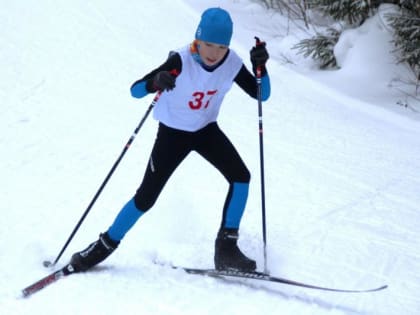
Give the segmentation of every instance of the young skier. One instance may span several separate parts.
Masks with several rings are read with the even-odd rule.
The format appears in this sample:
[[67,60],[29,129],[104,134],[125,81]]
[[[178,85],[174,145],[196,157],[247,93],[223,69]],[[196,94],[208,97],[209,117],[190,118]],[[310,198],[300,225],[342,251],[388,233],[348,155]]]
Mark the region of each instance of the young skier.
[[[229,183],[229,188],[223,210],[222,222],[215,243],[214,263],[216,269],[234,269],[246,271],[256,270],[256,262],[243,254],[237,246],[239,224],[246,204],[250,179],[250,173],[233,145],[219,127],[216,121],[223,98],[230,89],[234,82],[253,98],[257,98],[257,87],[256,78],[247,69],[238,55],[229,47],[233,30],[233,23],[228,12],[220,8],[209,8],[203,12],[193,43],[172,53],[164,63],[131,86],[132,97],[141,98],[150,93],[163,91],[154,108],[154,116],[159,122],[157,135],[145,173],[143,180],[132,199],[123,207],[107,231],[100,234],[99,239],[88,246],[85,250],[75,253],[71,259],[71,263],[76,272],[84,271],[101,262],[115,250],[125,235],[141,216],[152,207],[170,176],[191,151],[195,151],[220,171]],[[269,56],[263,42],[259,42],[250,52],[254,75],[260,67],[262,75],[261,81],[262,87],[261,97],[264,102],[270,96],[270,81],[265,66]]]

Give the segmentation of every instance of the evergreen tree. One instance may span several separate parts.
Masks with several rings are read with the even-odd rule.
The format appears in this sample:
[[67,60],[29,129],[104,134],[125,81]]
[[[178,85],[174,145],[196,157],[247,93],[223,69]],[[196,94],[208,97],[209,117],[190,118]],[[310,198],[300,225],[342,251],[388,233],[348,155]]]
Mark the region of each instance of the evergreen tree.
[[397,48],[396,50],[399,55],[399,62],[407,62],[413,70],[417,79],[420,80],[420,2],[413,0],[401,1],[401,9],[399,14],[392,14],[388,17],[395,32],[393,42]]
[[308,7],[318,10],[329,16],[333,17],[336,21],[344,21],[351,25],[356,24],[361,24],[369,16],[370,2],[369,0],[308,0],[307,3]]
[[[370,13],[370,9],[372,4],[370,0],[307,0],[305,3],[308,9],[319,11],[326,15],[331,16],[332,18],[345,24],[349,27],[352,25],[359,25],[364,22]],[[334,54],[334,47],[338,40],[341,33],[342,32],[332,28],[329,28],[326,34],[319,34],[312,38],[303,40],[293,47],[306,57],[310,56],[319,62],[321,69],[338,67],[336,61]]]
[[[388,17],[394,30],[394,43],[396,47],[395,53],[399,55],[398,62],[406,62],[413,70],[417,80],[417,85],[420,84],[420,0],[264,0],[263,2],[268,6],[274,8],[287,8],[287,12],[294,11],[290,9],[299,6],[305,17],[305,24],[310,20],[306,18],[306,10],[317,11],[331,17],[342,24],[343,28],[356,27],[362,24],[370,16],[374,14],[379,6],[384,3],[390,3],[399,5],[401,9],[399,13],[390,15]],[[336,61],[333,50],[342,32],[332,28],[328,28],[325,34],[319,34],[312,38],[303,40],[293,47],[306,57],[311,57],[318,61],[321,69],[338,67]]]
[[334,47],[338,40],[340,35],[340,31],[332,28],[327,29],[327,34],[320,34],[312,38],[302,40],[292,48],[294,49],[298,49],[299,54],[300,52],[305,57],[311,56],[314,60],[318,61],[321,69],[332,68],[337,68],[337,62],[333,51]]

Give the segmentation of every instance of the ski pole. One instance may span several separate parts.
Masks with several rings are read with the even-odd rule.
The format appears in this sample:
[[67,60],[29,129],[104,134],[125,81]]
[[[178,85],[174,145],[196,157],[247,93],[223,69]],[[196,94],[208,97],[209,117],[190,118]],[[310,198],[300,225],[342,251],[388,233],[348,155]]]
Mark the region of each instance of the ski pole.
[[[261,65],[257,65],[256,70],[257,93],[258,107],[259,133],[259,141],[260,163],[261,191],[262,213],[262,224],[263,244],[264,266],[264,272],[268,273],[267,262],[267,253],[266,218],[265,195],[265,190],[264,167],[264,161],[263,138],[263,124],[262,101],[262,91],[261,82],[262,72]],[[262,45],[262,43],[258,37],[255,37],[256,42],[256,46]]]
[[130,147],[140,129],[143,125],[150,113],[152,109],[160,98],[162,91],[159,91],[156,95],[146,111],[143,117],[136,128],[126,144],[123,149],[120,155],[113,165],[111,169],[102,183],[85,211],[70,235],[65,244],[52,264],[50,261],[44,261],[43,263],[45,267],[55,266],[59,260],[78,230],[98,198],[111,177],[121,161],[127,151]]

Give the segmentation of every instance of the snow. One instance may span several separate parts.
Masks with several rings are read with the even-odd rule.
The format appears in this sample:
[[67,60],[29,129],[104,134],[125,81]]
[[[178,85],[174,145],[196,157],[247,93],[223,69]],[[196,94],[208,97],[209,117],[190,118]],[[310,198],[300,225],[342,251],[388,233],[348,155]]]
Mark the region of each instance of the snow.
[[[335,314],[415,315],[420,308],[420,275],[419,189],[420,149],[419,100],[405,96],[411,87],[392,88],[391,83],[409,73],[404,65],[394,66],[389,43],[391,36],[379,13],[359,29],[346,31],[336,48],[341,70],[321,72],[290,48],[306,33],[285,18],[249,0],[213,1],[170,0],[152,1],[60,1],[5,1],[0,12],[0,97],[1,101],[0,134],[2,220],[0,262],[0,308],[2,314],[298,314]],[[272,97],[264,106],[264,141],[266,188],[268,267],[273,275],[315,284],[343,288],[366,288],[389,284],[388,290],[366,294],[338,294],[252,281],[227,281],[184,274],[153,262],[200,267],[212,267],[214,237],[218,227],[227,186],[220,174],[193,153],[176,172],[153,209],[139,221],[112,256],[91,272],[68,277],[27,299],[22,299],[20,290],[52,271],[42,267],[42,261],[56,257],[152,100],[152,96],[139,100],[131,98],[128,90],[131,83],[162,62],[169,51],[191,41],[202,10],[218,5],[230,10],[235,23],[233,47],[249,66],[248,53],[256,35],[266,40],[271,57],[268,67],[272,82]],[[239,151],[253,174],[248,205],[242,222],[240,244],[247,254],[256,258],[261,270],[264,264],[262,253],[257,103],[236,87],[225,99],[219,122]],[[149,118],[58,264],[62,266],[74,252],[85,247],[108,227],[121,207],[132,195],[140,182],[156,132],[156,122]],[[410,106],[397,106],[398,100]]]

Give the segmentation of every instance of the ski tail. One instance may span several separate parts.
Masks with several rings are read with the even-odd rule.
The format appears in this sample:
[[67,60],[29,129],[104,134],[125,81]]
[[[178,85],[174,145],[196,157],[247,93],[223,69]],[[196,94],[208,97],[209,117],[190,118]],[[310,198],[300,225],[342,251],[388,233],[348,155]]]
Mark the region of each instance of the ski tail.
[[272,276],[266,273],[254,271],[250,272],[234,270],[229,270],[202,269],[194,268],[178,267],[174,267],[174,268],[183,270],[188,273],[193,274],[215,277],[234,277],[239,278],[260,280],[265,281],[278,283],[295,286],[311,289],[327,291],[335,292],[348,293],[364,293],[380,291],[385,289],[389,286],[383,285],[378,287],[367,289],[345,289],[333,288],[309,284],[287,279],[283,278],[277,277]]

